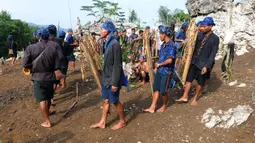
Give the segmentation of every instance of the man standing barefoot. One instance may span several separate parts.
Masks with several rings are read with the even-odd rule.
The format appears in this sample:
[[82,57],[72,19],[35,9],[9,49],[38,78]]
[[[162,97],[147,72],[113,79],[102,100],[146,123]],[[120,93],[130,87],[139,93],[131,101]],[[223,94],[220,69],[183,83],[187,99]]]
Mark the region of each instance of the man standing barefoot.
[[168,27],[161,27],[160,30],[160,41],[164,41],[160,48],[159,59],[157,66],[157,71],[154,79],[153,86],[153,92],[154,90],[153,96],[152,103],[150,107],[143,112],[154,113],[156,108],[157,102],[159,98],[159,95],[162,95],[163,100],[163,104],[162,107],[156,112],[163,112],[165,111],[167,107],[168,97],[167,92],[169,85],[171,75],[174,73],[175,66],[176,52],[176,47],[174,43],[171,39],[172,34],[173,36],[173,31]]
[[183,95],[180,99],[176,100],[176,102],[183,103],[187,103],[188,101],[188,94],[190,90],[193,80],[196,79],[198,84],[196,88],[196,93],[191,103],[191,105],[197,105],[197,101],[205,84],[206,80],[210,78],[210,76],[215,60],[214,60],[218,50],[219,46],[219,37],[213,33],[212,28],[215,24],[213,18],[209,17],[206,17],[200,24],[199,29],[202,33],[198,34],[193,55],[192,60],[186,81],[186,85],[185,90]]
[[104,65],[101,78],[102,92],[103,104],[102,115],[101,120],[97,123],[91,126],[91,128],[105,128],[106,121],[110,106],[110,103],[114,104],[117,110],[120,119],[119,123],[113,126],[112,128],[113,130],[117,130],[122,128],[127,125],[126,124],[124,118],[124,112],[123,107],[119,100],[119,97],[122,79],[121,80],[123,70],[122,69],[122,56],[121,49],[120,45],[114,37],[114,31],[116,31],[114,24],[110,21],[106,21],[102,26],[101,32],[100,34],[101,38],[105,38],[106,39],[104,54]]
[[49,109],[51,104],[51,100],[53,97],[54,89],[53,85],[55,80],[58,79],[59,74],[55,74],[55,71],[58,71],[60,67],[59,62],[64,58],[60,47],[58,43],[49,40],[49,33],[48,29],[43,29],[41,33],[41,40],[35,44],[31,45],[28,46],[24,54],[23,62],[22,64],[24,68],[29,68],[32,74],[32,80],[34,84],[34,90],[36,98],[36,101],[40,104],[40,108],[44,119],[46,120],[40,125],[48,128],[52,126],[52,125],[49,118]]

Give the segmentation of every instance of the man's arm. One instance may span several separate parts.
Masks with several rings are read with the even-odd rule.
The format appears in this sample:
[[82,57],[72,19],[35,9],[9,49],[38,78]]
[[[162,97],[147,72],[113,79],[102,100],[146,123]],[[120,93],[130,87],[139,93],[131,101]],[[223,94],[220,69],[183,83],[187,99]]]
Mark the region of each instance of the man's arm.
[[218,37],[214,39],[216,40],[213,41],[213,44],[211,48],[212,48],[212,50],[208,60],[206,64],[206,68],[209,69],[211,69],[215,60],[215,57],[219,48],[219,38]]
[[63,60],[64,62],[64,56],[61,48],[59,44],[57,42],[56,45],[56,50],[57,54],[56,52],[57,56],[56,54],[55,65],[55,70],[57,70],[61,68],[61,64]]
[[169,58],[162,63],[159,64],[159,66],[165,66],[171,64],[173,60],[171,56],[170,58]]
[[32,60],[30,51],[31,47],[30,49],[31,46],[28,46],[25,51],[24,54],[23,60],[22,61],[22,65],[24,68],[28,68],[31,69],[32,67]]
[[178,31],[176,34],[175,38],[175,42],[183,42],[185,40],[177,39],[180,37],[181,33],[181,31]]
[[114,59],[113,65],[112,80],[111,85],[117,87],[119,86],[120,77],[121,77],[122,61],[122,57],[121,48],[119,44],[120,43],[116,43],[112,45],[114,47],[112,47]]

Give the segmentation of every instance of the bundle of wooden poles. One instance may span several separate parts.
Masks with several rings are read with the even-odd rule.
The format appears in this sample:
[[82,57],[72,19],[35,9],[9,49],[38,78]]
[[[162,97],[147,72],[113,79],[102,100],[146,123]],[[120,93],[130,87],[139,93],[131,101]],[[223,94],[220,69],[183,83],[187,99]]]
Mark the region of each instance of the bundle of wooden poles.
[[182,54],[181,61],[177,66],[177,68],[176,73],[180,80],[183,86],[185,86],[186,79],[187,77],[191,62],[193,54],[195,48],[195,44],[198,32],[196,24],[195,19],[192,19],[186,32],[186,37]]

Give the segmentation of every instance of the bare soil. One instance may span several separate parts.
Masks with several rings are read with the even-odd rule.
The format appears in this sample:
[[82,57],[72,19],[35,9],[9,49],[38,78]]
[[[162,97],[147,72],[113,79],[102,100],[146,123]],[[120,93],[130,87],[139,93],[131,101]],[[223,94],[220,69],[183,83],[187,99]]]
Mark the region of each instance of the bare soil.
[[[89,128],[91,124],[99,121],[101,114],[101,102],[100,93],[96,88],[95,80],[89,81],[93,77],[88,77],[89,80],[85,82],[81,80],[81,72],[72,73],[68,77],[68,85],[66,89],[58,91],[59,94],[54,97],[57,104],[55,108],[57,113],[50,117],[53,123],[53,128],[47,129],[40,127],[40,123],[43,121],[39,107],[36,103],[32,88],[32,84],[27,76],[23,75],[21,66],[18,61],[16,66],[5,65],[3,70],[4,74],[0,76],[0,139],[5,143],[9,142],[18,143],[115,143],[215,143],[255,143],[255,113],[252,114],[247,121],[239,126],[228,129],[215,128],[209,129],[204,126],[201,122],[202,116],[208,108],[212,108],[217,111],[220,110],[227,110],[238,105],[249,105],[255,110],[255,50],[252,50],[243,56],[236,57],[233,65],[234,73],[233,80],[247,84],[244,88],[231,87],[226,83],[222,83],[220,79],[221,72],[220,69],[220,61],[217,61],[211,78],[208,82],[207,92],[203,95],[199,101],[199,105],[194,107],[187,104],[174,104],[173,100],[183,95],[183,90],[174,89],[169,91],[170,102],[167,111],[163,113],[149,114],[143,113],[142,109],[147,108],[151,102],[151,96],[149,83],[144,86],[130,92],[121,92],[120,101],[124,104],[127,123],[128,126],[118,131],[113,131],[109,128],[118,122],[118,118],[114,106],[111,106],[111,114],[108,120],[106,129],[98,129],[94,130]],[[66,118],[62,117],[64,112],[68,109],[75,99],[75,83],[79,81],[79,102],[71,111]]]

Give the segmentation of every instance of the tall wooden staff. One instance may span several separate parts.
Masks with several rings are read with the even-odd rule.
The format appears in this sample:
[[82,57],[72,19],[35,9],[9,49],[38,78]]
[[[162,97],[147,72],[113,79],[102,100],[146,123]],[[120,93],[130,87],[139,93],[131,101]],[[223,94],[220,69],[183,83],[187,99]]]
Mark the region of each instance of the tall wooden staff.
[[146,29],[144,33],[144,40],[143,38],[144,42],[144,47],[146,52],[147,60],[149,68],[149,72],[150,82],[152,94],[153,94],[153,83],[154,79],[153,66],[152,58],[151,56],[150,45],[149,40],[150,42],[150,33],[148,29]]
[[[86,78],[86,72],[85,59],[84,61],[85,58],[81,48],[81,44],[79,44],[80,50],[80,54],[81,68],[82,80],[85,80]],[[78,39],[79,43],[81,43],[81,38],[82,40],[81,33],[81,26],[79,17],[77,17],[77,34],[76,32]]]

